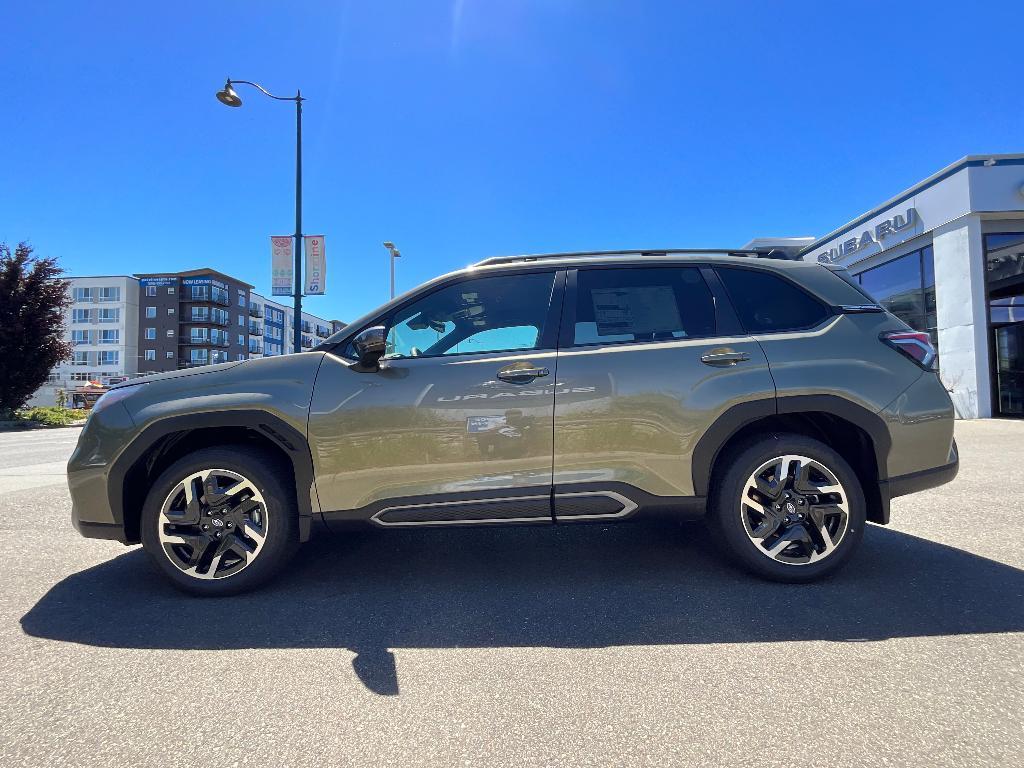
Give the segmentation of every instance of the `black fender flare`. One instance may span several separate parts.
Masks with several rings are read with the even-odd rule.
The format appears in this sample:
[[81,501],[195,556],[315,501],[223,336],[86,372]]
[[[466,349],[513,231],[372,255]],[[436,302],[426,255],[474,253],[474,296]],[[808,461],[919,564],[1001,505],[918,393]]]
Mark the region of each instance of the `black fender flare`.
[[692,454],[691,469],[695,496],[704,496],[708,494],[712,470],[718,455],[731,438],[748,425],[761,419],[777,415],[825,413],[847,421],[862,429],[870,437],[875,458],[878,481],[887,480],[887,464],[891,443],[889,432],[881,416],[862,406],[836,395],[793,395],[742,403],[732,406],[720,415],[699,439]]
[[107,489],[110,506],[118,526],[124,527],[124,505],[123,490],[128,473],[136,464],[157,442],[174,433],[200,429],[239,427],[250,429],[267,438],[282,448],[293,468],[297,503],[300,519],[300,540],[305,541],[309,539],[312,517],[320,511],[314,508],[315,500],[314,471],[312,458],[307,439],[301,432],[281,418],[268,412],[254,409],[240,409],[169,416],[155,421],[146,427],[113,462],[107,476]]

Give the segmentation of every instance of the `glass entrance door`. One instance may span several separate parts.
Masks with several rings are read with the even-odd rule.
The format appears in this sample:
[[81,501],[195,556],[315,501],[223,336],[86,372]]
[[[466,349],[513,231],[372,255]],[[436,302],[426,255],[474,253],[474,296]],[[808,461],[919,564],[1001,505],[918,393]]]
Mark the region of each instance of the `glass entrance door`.
[[996,386],[998,397],[998,407],[1000,415],[1009,416],[1024,417],[1024,323],[995,328]]
[[999,415],[1006,416],[1024,417],[1024,292],[1020,295],[990,300],[990,308],[992,317],[994,386]]
[[992,345],[991,355],[992,367],[992,385],[996,415],[1011,417],[1024,418],[1024,232],[991,234],[985,235],[986,266]]

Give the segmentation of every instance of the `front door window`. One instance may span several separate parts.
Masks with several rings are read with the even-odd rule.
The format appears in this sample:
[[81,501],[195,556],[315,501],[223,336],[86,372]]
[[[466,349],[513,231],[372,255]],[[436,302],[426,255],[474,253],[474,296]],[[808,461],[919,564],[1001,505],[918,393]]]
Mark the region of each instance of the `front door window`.
[[401,358],[538,349],[546,323],[555,274],[549,273],[498,276],[465,281],[442,288],[398,311],[388,333],[386,357]]

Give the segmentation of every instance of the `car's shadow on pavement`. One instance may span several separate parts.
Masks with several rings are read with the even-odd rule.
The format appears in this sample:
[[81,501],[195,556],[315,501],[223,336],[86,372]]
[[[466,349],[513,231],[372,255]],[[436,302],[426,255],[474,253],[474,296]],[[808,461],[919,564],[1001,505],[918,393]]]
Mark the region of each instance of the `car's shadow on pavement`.
[[735,571],[721,561],[700,524],[607,526],[359,532],[329,535],[320,530],[284,575],[258,592],[231,598],[202,600],[185,597],[166,584],[137,549],[58,582],[21,620],[24,631],[32,636],[104,647],[178,649],[296,648],[337,647],[354,651],[353,669],[367,687],[385,695],[399,692],[391,648],[435,648],[532,646],[565,647],[818,640],[857,641],[902,637],[1024,631],[1024,571],[892,529],[869,527],[861,551],[837,578],[813,585],[791,586],[764,582]]

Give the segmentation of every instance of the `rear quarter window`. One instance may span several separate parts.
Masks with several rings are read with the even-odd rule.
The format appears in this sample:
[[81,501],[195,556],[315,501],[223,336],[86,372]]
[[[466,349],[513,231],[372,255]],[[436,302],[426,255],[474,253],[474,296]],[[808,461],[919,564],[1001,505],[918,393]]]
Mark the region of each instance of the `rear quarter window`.
[[727,291],[745,331],[752,334],[774,333],[807,329],[816,326],[829,316],[830,312],[822,303],[792,283],[768,271],[750,269],[717,267],[716,271]]

